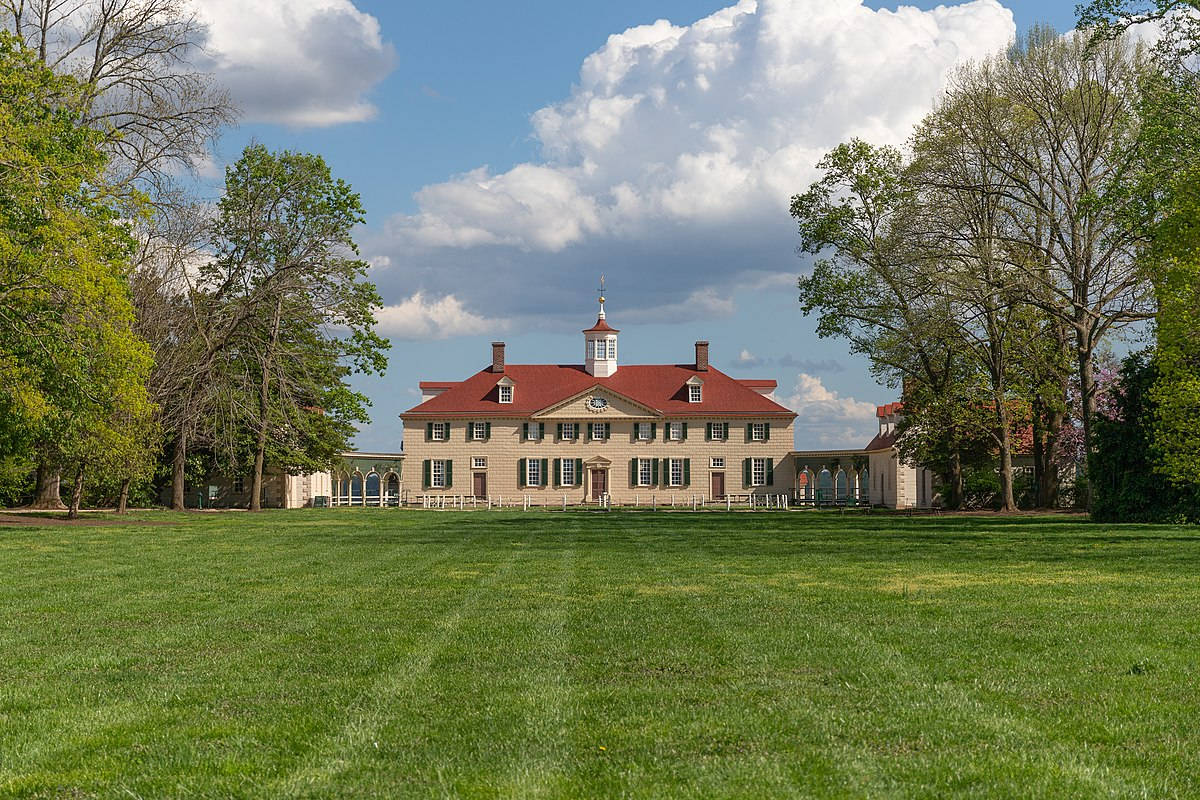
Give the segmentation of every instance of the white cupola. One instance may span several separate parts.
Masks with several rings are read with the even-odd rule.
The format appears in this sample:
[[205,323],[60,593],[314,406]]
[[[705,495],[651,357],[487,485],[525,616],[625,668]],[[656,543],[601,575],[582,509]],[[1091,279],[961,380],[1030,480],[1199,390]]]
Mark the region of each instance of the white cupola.
[[605,301],[602,275],[599,301],[600,307],[597,322],[593,327],[582,331],[585,335],[585,365],[587,373],[595,377],[608,378],[617,371],[617,335],[619,331],[609,326],[606,320],[604,305]]

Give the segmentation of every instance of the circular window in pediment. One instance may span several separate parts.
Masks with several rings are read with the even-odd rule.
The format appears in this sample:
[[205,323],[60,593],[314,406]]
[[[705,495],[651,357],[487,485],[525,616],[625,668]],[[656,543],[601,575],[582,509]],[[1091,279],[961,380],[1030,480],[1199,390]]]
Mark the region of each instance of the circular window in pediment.
[[598,396],[593,396],[588,399],[587,404],[588,409],[594,411],[604,411],[608,406],[608,402],[606,398]]

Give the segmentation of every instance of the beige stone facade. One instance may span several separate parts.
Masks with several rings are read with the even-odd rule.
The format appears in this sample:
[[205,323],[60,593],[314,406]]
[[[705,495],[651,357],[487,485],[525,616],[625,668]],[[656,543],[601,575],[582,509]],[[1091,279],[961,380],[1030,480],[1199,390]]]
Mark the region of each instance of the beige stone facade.
[[[530,419],[452,419],[441,422],[448,425],[448,439],[429,439],[428,421],[412,421],[427,426],[425,430],[406,428],[407,492],[409,498],[421,494],[510,498],[527,495],[537,504],[596,502],[602,490],[617,504],[664,502],[674,495],[681,500],[695,495],[706,500],[735,496],[790,493],[795,483],[792,458],[793,426],[792,421],[719,418],[671,418],[653,415],[613,396],[605,413],[588,413],[576,402]],[[439,487],[434,462],[450,465],[449,485]],[[728,425],[728,439],[709,439],[709,424]],[[769,437],[764,441],[749,440],[747,425],[760,424]],[[608,438],[595,440],[589,436],[589,425],[608,424]],[[575,438],[560,438],[560,425],[576,425]],[[475,422],[484,423],[485,440],[472,439]],[[639,439],[638,423],[651,425],[651,439]],[[671,440],[670,423],[680,424],[678,435],[687,437]],[[541,425],[540,438],[527,437],[530,427]],[[529,461],[538,461],[531,477]]]

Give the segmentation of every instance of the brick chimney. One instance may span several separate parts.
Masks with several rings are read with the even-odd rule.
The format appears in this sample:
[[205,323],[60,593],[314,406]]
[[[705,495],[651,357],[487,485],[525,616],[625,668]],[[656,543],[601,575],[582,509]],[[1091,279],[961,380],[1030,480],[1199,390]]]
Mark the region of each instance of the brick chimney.
[[697,341],[695,344],[695,367],[697,371],[708,371],[709,367],[709,342],[705,341]]
[[491,371],[494,373],[505,373],[505,342],[492,342],[492,360]]

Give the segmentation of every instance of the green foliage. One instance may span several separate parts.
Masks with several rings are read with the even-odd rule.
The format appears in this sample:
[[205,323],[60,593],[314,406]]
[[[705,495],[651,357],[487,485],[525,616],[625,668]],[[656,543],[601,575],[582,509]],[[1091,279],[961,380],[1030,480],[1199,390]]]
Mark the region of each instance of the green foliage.
[[128,259],[135,246],[127,225],[118,219],[118,199],[105,187],[99,133],[78,123],[75,111],[80,89],[71,79],[55,76],[7,34],[0,32],[0,229],[0,419],[0,453],[35,450],[54,465],[116,468],[127,463],[146,464],[149,451],[140,444],[153,412],[144,386],[152,358],[146,345],[133,333],[134,315],[127,283]]
[[368,266],[358,255],[352,234],[364,217],[359,196],[316,155],[274,151],[252,144],[226,173],[226,186],[214,232],[216,258],[202,271],[210,312],[230,334],[212,372],[228,391],[218,411],[217,451],[230,466],[268,463],[292,473],[328,469],[356,431],[356,423],[367,421],[367,397],[349,388],[347,381],[352,372],[381,372],[386,366],[387,341],[376,334],[374,313],[383,303],[366,276]]
[[1200,522],[1200,490],[1194,486],[1180,487],[1167,481],[1158,473],[1159,457],[1154,443],[1156,411],[1153,389],[1158,378],[1155,364],[1146,352],[1128,357],[1122,366],[1120,390],[1116,398],[1116,414],[1111,418],[1101,416],[1097,418],[1095,436],[1097,452],[1096,473],[1092,477],[1094,492],[1092,513],[1095,520],[1114,522]]

